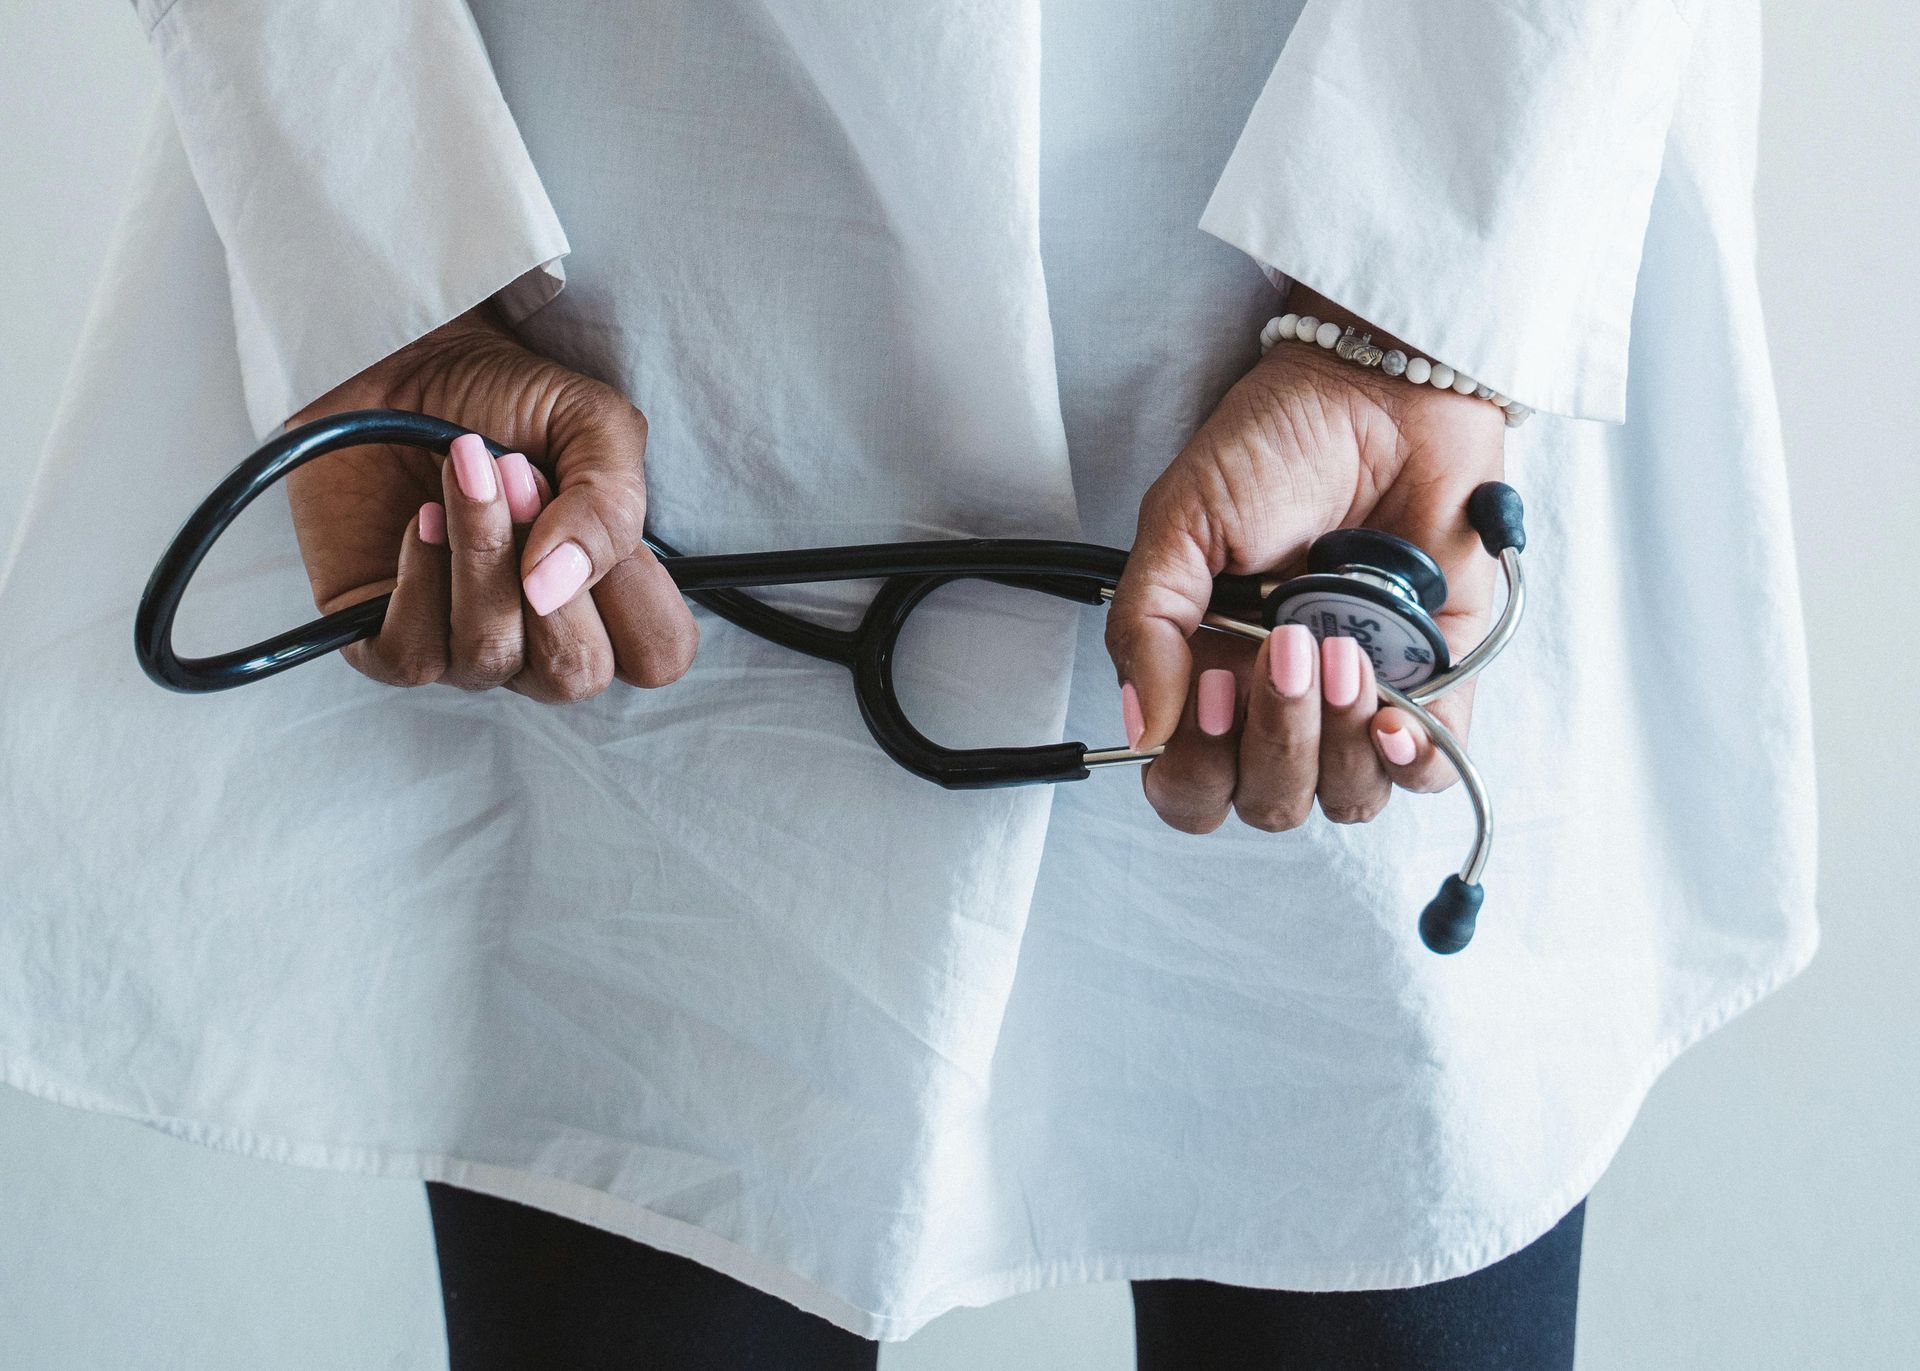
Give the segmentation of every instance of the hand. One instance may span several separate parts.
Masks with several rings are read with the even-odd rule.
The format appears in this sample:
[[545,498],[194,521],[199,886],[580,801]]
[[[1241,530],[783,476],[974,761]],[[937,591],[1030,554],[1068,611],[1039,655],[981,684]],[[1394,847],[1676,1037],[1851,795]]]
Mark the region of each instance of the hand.
[[341,385],[289,420],[290,426],[352,408],[397,408],[430,413],[518,449],[495,461],[476,437],[457,439],[452,458],[398,446],[348,448],[298,468],[287,480],[293,522],[318,608],[329,613],[391,590],[381,634],[342,650],[350,665],[377,681],[406,687],[441,681],[473,691],[502,686],[545,702],[577,701],[601,692],[615,676],[638,687],[667,684],[686,672],[698,643],[696,626],[674,583],[643,543],[645,418],[613,389],[525,350],[481,309],[462,315]]
[[[1371,663],[1352,639],[1331,639],[1317,649],[1304,627],[1282,628],[1260,647],[1199,629],[1215,573],[1298,572],[1311,540],[1334,528],[1364,525],[1402,536],[1432,554],[1447,576],[1449,599],[1436,620],[1456,657],[1480,641],[1488,623],[1495,570],[1464,515],[1473,488],[1503,475],[1504,416],[1485,400],[1420,386],[1354,366],[1314,347],[1282,342],[1235,385],[1143,499],[1136,542],[1109,612],[1106,642],[1119,674],[1130,746],[1167,748],[1144,772],[1146,796],[1166,823],[1187,833],[1211,832],[1233,811],[1254,828],[1278,832],[1302,825],[1316,801],[1333,822],[1364,822],[1378,815],[1396,785],[1419,792],[1443,789],[1457,778],[1414,718],[1395,708],[1378,709]],[[1470,683],[1431,703],[1432,713],[1464,742],[1471,710]],[[1289,308],[1365,328],[1329,303],[1297,288]]]

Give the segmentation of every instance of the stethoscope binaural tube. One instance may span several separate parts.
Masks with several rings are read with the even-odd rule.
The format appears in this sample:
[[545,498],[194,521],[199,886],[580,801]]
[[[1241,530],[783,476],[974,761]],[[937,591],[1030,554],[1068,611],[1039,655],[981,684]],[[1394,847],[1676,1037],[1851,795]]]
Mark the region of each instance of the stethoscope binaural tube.
[[[971,789],[1085,779],[1095,769],[1149,762],[1159,750],[1091,749],[1079,741],[1006,748],[954,749],[935,743],[912,726],[894,688],[893,659],[902,627],[932,591],[960,579],[983,579],[1097,606],[1110,599],[1128,559],[1122,550],[1077,542],[1025,539],[958,539],[687,557],[650,533],[645,541],[689,599],[764,639],[849,669],[863,720],[878,745],[897,765],[950,789]],[[1290,592],[1330,584],[1403,621],[1408,643],[1433,643],[1432,674],[1403,690],[1379,680],[1380,697],[1415,716],[1460,776],[1475,813],[1475,837],[1469,856],[1420,916],[1421,938],[1432,951],[1449,954],[1467,946],[1483,896],[1479,880],[1490,851],[1494,824],[1487,789],[1464,749],[1424,704],[1477,675],[1510,641],[1524,607],[1522,506],[1517,492],[1498,482],[1474,490],[1466,515],[1507,578],[1507,599],[1499,619],[1481,643],[1450,665],[1426,610],[1444,599],[1444,579],[1418,549],[1382,534],[1356,529],[1329,536],[1355,564],[1321,568],[1318,574],[1278,583],[1256,576],[1218,575],[1204,626],[1258,640],[1268,635]],[[216,541],[254,499],[302,464],[342,448],[381,443],[445,452],[466,429],[426,415],[384,409],[337,414],[276,436],[237,467],[190,516],[155,565],[135,617],[135,652],[146,675],[168,689],[190,694],[220,691],[260,680],[379,633],[390,596],[375,597],[241,649],[199,658],[179,657],[172,645],[173,625],[188,585]],[[881,588],[856,628],[842,629],[810,622],[745,593],[747,587],[878,578]],[[485,439],[495,457],[508,450]],[[1381,566],[1364,564],[1370,547]]]

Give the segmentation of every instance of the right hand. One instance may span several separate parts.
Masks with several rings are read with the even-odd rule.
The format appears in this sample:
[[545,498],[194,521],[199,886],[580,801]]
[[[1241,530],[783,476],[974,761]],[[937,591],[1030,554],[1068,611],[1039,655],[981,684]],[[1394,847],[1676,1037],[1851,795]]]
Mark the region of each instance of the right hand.
[[426,412],[516,449],[494,460],[476,437],[457,439],[452,458],[398,445],[344,449],[296,469],[287,479],[293,522],[317,606],[326,614],[391,591],[381,633],[342,650],[349,664],[376,681],[406,687],[442,682],[475,691],[502,686],[543,702],[574,702],[599,693],[615,678],[636,686],[667,685],[689,669],[698,632],[678,589],[641,538],[645,515],[645,418],[615,390],[524,349],[481,308],[455,318],[328,393],[289,420],[289,427],[349,409],[393,408]]
[[[1186,833],[1211,833],[1233,812],[1254,828],[1280,832],[1303,824],[1316,804],[1333,823],[1368,822],[1382,811],[1395,787],[1426,793],[1452,785],[1457,774],[1416,719],[1395,707],[1380,708],[1371,663],[1352,638],[1331,637],[1316,651],[1305,629],[1282,627],[1256,653],[1243,641],[1198,633],[1218,572],[1296,574],[1313,539],[1335,528],[1365,526],[1398,535],[1431,553],[1444,571],[1451,595],[1435,620],[1457,659],[1482,639],[1490,618],[1496,567],[1464,514],[1471,491],[1503,476],[1505,423],[1498,409],[1480,399],[1395,380],[1295,341],[1277,345],[1233,387],[1145,495],[1133,549],[1107,615],[1107,642],[1118,672],[1130,747],[1166,747],[1142,775],[1147,798],[1166,823]],[[1464,742],[1472,708],[1471,683],[1432,701],[1432,715]],[[1298,287],[1287,307],[1384,334]]]

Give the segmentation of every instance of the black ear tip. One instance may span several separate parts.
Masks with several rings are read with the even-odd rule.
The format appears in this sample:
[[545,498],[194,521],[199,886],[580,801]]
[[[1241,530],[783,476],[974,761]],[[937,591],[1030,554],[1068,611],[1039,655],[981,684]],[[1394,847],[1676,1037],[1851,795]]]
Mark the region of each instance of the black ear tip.
[[1463,950],[1471,941],[1484,895],[1481,885],[1464,881],[1458,875],[1450,875],[1434,898],[1422,911],[1419,924],[1421,937],[1426,946],[1436,954],[1449,955]]
[[1467,511],[1469,522],[1479,535],[1487,552],[1496,558],[1507,546],[1523,552],[1525,546],[1524,507],[1521,497],[1512,487],[1500,482],[1487,482],[1476,488],[1469,497]]

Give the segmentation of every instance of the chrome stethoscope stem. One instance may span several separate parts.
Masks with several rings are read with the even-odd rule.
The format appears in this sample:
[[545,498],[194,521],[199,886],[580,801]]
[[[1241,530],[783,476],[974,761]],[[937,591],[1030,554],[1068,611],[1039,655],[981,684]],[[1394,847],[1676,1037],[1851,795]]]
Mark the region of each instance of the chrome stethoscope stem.
[[1499,558],[1506,585],[1506,600],[1499,618],[1481,642],[1447,670],[1436,675],[1407,693],[1411,702],[1422,703],[1444,694],[1473,678],[1504,650],[1516,632],[1525,607],[1526,591],[1519,550],[1509,547],[1502,550]]
[[1459,777],[1472,805],[1475,818],[1475,835],[1467,857],[1458,873],[1461,880],[1469,884],[1477,884],[1491,852],[1494,824],[1490,798],[1483,780],[1464,748],[1447,727],[1419,702],[1391,687],[1375,682],[1381,698],[1415,716],[1427,731],[1435,746],[1447,759]]

